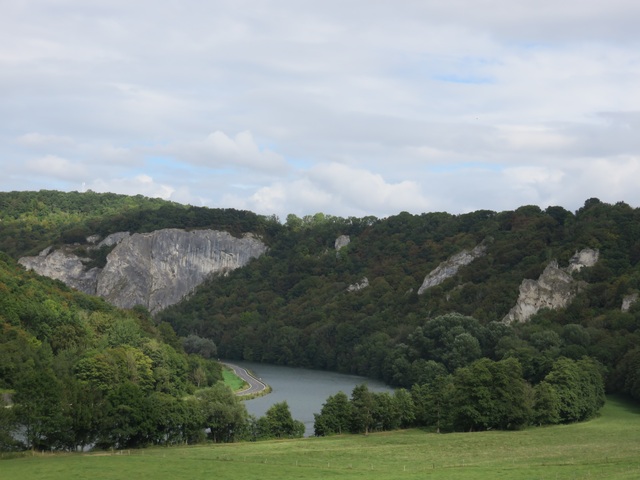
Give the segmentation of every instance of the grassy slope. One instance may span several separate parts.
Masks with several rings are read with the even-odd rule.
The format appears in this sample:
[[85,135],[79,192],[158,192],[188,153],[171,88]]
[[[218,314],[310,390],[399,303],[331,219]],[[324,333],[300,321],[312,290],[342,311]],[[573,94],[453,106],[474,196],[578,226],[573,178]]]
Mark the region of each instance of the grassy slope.
[[247,384],[239,377],[233,373],[229,368],[223,367],[222,374],[224,383],[230,387],[234,392],[242,389],[246,388]]
[[0,462],[0,479],[84,479],[105,480],[126,478],[147,479],[183,479],[236,478],[246,480],[339,478],[344,479],[529,479],[572,479],[591,478],[640,479],[640,409],[618,398],[610,398],[600,417],[586,423],[513,432],[492,432],[439,435],[413,430],[363,436],[344,436],[327,438],[140,450],[115,454],[45,454]]

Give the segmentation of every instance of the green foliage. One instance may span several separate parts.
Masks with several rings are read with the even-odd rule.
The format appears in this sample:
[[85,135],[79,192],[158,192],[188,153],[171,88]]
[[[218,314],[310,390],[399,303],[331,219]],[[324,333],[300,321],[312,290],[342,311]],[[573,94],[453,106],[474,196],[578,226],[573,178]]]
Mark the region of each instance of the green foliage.
[[[0,192],[0,251],[0,284],[0,388],[28,390],[39,385],[32,373],[40,361],[53,366],[42,371],[62,393],[52,396],[50,408],[58,405],[62,417],[38,424],[39,413],[24,410],[22,419],[33,424],[29,443],[63,449],[92,442],[104,421],[62,407],[74,394],[117,410],[116,400],[145,394],[149,419],[142,414],[139,422],[164,426],[111,438],[101,436],[103,442],[168,443],[199,440],[204,416],[199,399],[188,396],[200,388],[214,387],[221,378],[220,366],[202,357],[221,357],[334,370],[373,377],[411,390],[410,397],[379,396],[361,390],[348,404],[360,406],[349,429],[365,432],[416,424],[436,429],[518,428],[528,422],[539,424],[574,421],[593,415],[602,403],[603,382],[609,392],[624,392],[640,399],[640,302],[625,313],[620,310],[623,298],[640,290],[640,211],[620,202],[612,206],[591,198],[575,214],[560,207],[525,206],[508,212],[479,211],[458,216],[440,212],[412,215],[406,212],[387,218],[340,218],[319,213],[301,218],[290,215],[283,226],[274,218],[231,209],[211,209],[179,205],[155,199],[108,194],[44,192]],[[92,250],[85,245],[88,234],[106,235],[118,231],[144,232],[166,227],[223,229],[237,235],[253,231],[269,244],[269,252],[244,268],[211,279],[186,300],[153,318],[142,308],[126,312],[20,269],[11,259],[64,241],[77,243],[98,267],[103,264],[108,250]],[[565,266],[576,251],[588,247],[599,249],[599,262],[572,275],[586,284],[567,309],[541,311],[524,325],[505,326],[500,321],[514,304],[523,278],[536,278],[553,258]],[[449,257],[484,242],[486,255],[461,268],[453,277],[419,295],[417,291],[426,275]],[[318,417],[318,431],[325,436],[345,430],[330,409]],[[164,425],[153,412],[174,412],[179,421]],[[349,235],[351,242],[336,253],[333,243],[339,235]],[[53,427],[70,429],[78,433],[71,436],[56,435]],[[487,388],[487,381],[500,385],[508,379],[515,387]],[[368,288],[350,289],[367,277]],[[503,365],[513,366],[511,377]]]
[[586,357],[578,361],[565,358],[560,358],[555,362],[551,371],[545,378],[545,382],[556,392],[558,400],[558,413],[560,422],[566,423],[585,420],[596,414],[604,404],[605,399],[604,392],[604,384],[601,372],[601,367],[592,359]]
[[256,427],[255,438],[260,440],[264,439],[281,438],[301,438],[304,434],[305,428],[303,423],[292,418],[287,401],[276,403],[269,408],[263,417],[259,418],[256,423]]
[[523,380],[521,367],[517,360],[511,358],[496,362],[485,358],[475,362],[468,367],[461,368],[455,372],[453,381],[454,385],[453,404],[453,425],[456,430],[467,431],[493,429],[518,429],[528,425],[530,420],[530,407],[527,383]]
[[191,354],[197,354],[207,359],[215,357],[217,353],[217,348],[215,344],[212,340],[204,338],[191,334],[182,340],[182,344],[185,352]]
[[346,433],[361,433],[368,434],[375,431],[385,431],[414,426],[416,417],[416,407],[411,394],[403,389],[396,390],[392,395],[386,392],[377,393],[370,391],[365,384],[355,386],[350,399],[342,391],[329,397],[324,404],[319,414],[314,414],[314,432],[316,436],[327,436]]
[[317,436],[324,436],[336,434],[341,434],[350,431],[350,426],[352,415],[352,409],[347,395],[343,392],[338,392],[335,395],[328,397],[319,414],[314,414],[314,434]]
[[209,438],[216,443],[227,442],[232,442],[244,435],[247,424],[248,416],[245,406],[240,401],[227,386],[222,383],[219,383],[210,388],[199,390],[196,394],[196,398],[199,402],[204,418],[204,424],[209,430]]
[[[100,446],[121,448],[157,444],[170,444],[201,439],[197,431],[205,431],[205,418],[183,398],[197,388],[213,385],[222,378],[220,364],[194,354],[186,354],[179,339],[169,324],[156,328],[147,312],[142,310],[122,311],[103,302],[67,288],[59,282],[46,279],[21,269],[5,255],[0,262],[0,387],[3,393],[10,390],[13,407],[2,410],[0,417],[0,447],[5,450],[20,448],[11,433],[20,432],[19,438],[25,438],[22,448],[67,450],[72,451],[96,443]],[[166,338],[179,349],[162,341]]]
[[480,432],[468,435],[436,435],[417,429],[370,435],[346,435],[286,441],[279,440],[254,443],[181,446],[96,454],[28,454],[15,459],[6,453],[0,463],[0,470],[6,479],[65,480],[72,478],[94,478],[102,480],[118,480],[124,478],[144,478],[180,480],[199,478],[251,479],[272,480],[288,479],[311,480],[333,478],[353,480],[366,478],[372,480],[405,480],[492,479],[528,480],[533,478],[572,479],[636,479],[640,465],[637,448],[640,443],[639,414],[637,406],[612,396],[599,417],[588,422],[562,426],[509,432],[497,431]]

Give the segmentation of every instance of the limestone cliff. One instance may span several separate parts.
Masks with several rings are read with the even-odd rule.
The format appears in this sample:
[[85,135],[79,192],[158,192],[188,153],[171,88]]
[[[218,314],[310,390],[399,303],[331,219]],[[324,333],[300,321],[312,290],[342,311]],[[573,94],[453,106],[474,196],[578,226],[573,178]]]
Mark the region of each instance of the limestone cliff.
[[426,276],[421,286],[418,291],[419,296],[426,290],[443,282],[447,279],[454,276],[460,268],[469,264],[478,258],[486,254],[487,247],[484,242],[475,247],[471,250],[464,250],[452,256],[448,259],[440,264]]
[[64,248],[53,251],[51,247],[40,252],[39,256],[29,257],[23,257],[19,261],[25,268],[33,270],[39,274],[45,276],[61,281],[71,287],[89,294],[95,294],[96,288],[97,277],[100,271],[98,268],[86,269],[84,263],[81,258],[74,254],[71,248]]
[[45,250],[37,257],[23,257],[19,263],[43,275],[58,279],[75,288],[103,297],[116,306],[130,308],[136,305],[143,305],[154,313],[176,303],[202,283],[210,274],[223,273],[244,266],[252,259],[264,254],[268,248],[260,240],[249,234],[239,239],[225,232],[206,230],[187,231],[176,229],[166,229],[144,234],[121,234],[108,237],[98,245],[116,245],[107,258],[106,266],[102,269],[95,268],[87,271],[81,258],[66,249],[53,251]]
[[520,286],[518,299],[515,305],[503,319],[503,323],[525,322],[540,310],[544,308],[557,309],[566,307],[573,300],[584,284],[574,279],[571,274],[585,267],[593,266],[598,261],[599,251],[590,249],[584,249],[573,256],[566,270],[559,267],[557,261],[550,262],[537,280],[527,279],[523,280]]

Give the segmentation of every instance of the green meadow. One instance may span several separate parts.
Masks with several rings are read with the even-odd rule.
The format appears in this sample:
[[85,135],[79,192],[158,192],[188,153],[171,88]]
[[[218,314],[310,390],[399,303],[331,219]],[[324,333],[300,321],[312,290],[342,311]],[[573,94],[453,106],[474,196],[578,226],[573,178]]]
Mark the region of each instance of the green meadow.
[[510,432],[496,431],[473,433],[437,434],[411,430],[364,435],[353,435],[281,441],[206,445],[81,454],[28,453],[24,457],[0,460],[0,479],[61,480],[75,479],[112,480],[126,478],[159,480],[164,479],[327,479],[507,479],[640,479],[640,408],[618,397],[610,397],[598,418],[583,423]]

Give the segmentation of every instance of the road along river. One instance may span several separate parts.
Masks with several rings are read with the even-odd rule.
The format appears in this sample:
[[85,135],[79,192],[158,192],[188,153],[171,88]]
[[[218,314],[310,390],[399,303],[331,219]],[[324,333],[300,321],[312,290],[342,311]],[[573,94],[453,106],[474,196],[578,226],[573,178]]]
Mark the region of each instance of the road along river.
[[261,381],[261,379],[257,378],[245,369],[236,365],[224,362],[222,364],[229,368],[239,377],[248,384],[248,387],[242,390],[236,392],[236,395],[243,396],[258,394],[267,389],[267,385]]
[[386,391],[392,393],[392,389],[383,383],[363,377],[330,372],[239,361],[232,364],[247,370],[255,375],[254,379],[263,384],[267,384],[272,388],[272,392],[266,395],[244,401],[249,414],[259,417],[263,416],[273,404],[286,401],[294,419],[302,421],[305,425],[305,436],[313,436],[314,413],[319,413],[323,405],[328,397],[342,391],[350,397],[353,390],[357,385],[366,384],[371,391],[379,392]]

